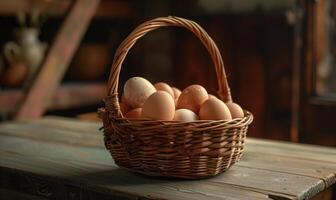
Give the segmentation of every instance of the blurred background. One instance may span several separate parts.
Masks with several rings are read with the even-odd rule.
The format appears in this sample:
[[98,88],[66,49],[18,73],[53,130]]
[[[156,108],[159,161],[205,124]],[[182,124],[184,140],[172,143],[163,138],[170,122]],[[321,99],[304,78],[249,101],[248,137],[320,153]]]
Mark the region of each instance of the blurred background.
[[[173,15],[193,20],[201,25],[209,34],[218,46],[222,55],[230,84],[234,101],[254,114],[255,120],[249,132],[249,137],[255,137],[332,146],[336,146],[336,68],[335,64],[336,48],[336,2],[331,0],[189,0],[182,1],[146,0],[141,1],[121,0],[100,0],[96,7],[97,0],[83,0],[81,5],[75,5],[77,1],[63,0],[0,0],[0,43],[1,47],[0,62],[0,113],[1,121],[38,118],[47,115],[57,115],[78,118],[82,120],[96,120],[96,109],[103,105],[102,100],[106,95],[106,83],[114,53],[118,46],[136,26],[145,21],[156,17]],[[154,31],[139,40],[132,49],[123,65],[119,86],[132,76],[141,76],[153,82],[163,81],[181,89],[191,84],[202,84],[211,94],[216,94],[217,86],[213,64],[206,50],[191,33],[183,29],[169,27]]]

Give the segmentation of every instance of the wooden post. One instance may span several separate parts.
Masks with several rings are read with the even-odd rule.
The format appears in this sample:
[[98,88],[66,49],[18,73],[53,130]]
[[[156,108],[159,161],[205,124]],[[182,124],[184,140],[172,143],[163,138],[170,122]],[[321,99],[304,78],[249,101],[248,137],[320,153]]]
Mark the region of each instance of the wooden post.
[[291,112],[292,110],[291,116],[290,139],[293,142],[299,142],[299,126],[300,114],[299,116],[300,110],[300,100],[301,92],[300,88],[301,76],[302,52],[302,46],[303,40],[302,42],[303,17],[305,6],[305,0],[297,0],[295,9],[296,23],[294,28],[293,61],[293,67],[292,90],[292,102],[291,108],[292,106]]
[[36,118],[41,117],[51,101],[53,94],[60,82],[86,30],[95,12],[100,0],[77,0],[74,4],[62,27],[57,36],[55,41],[46,58],[41,70],[32,84],[32,85],[28,90],[24,98],[22,103],[19,107],[14,119],[19,120],[19,119]]

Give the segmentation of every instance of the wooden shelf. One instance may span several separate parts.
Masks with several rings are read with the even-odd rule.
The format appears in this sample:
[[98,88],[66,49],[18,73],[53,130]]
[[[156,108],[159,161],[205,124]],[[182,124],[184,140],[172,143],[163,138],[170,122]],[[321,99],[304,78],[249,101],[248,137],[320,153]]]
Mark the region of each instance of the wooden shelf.
[[312,105],[324,106],[328,106],[335,107],[336,105],[336,95],[334,94],[328,94],[330,95],[313,96],[309,98],[309,103]]
[[[53,96],[48,110],[64,109],[76,107],[93,105],[102,102],[102,98],[104,98],[106,94],[106,88],[105,83],[73,83],[66,83],[68,84],[63,84],[58,88]],[[0,112],[12,112],[16,109],[23,97],[24,93],[21,89],[14,89],[12,90],[6,90],[0,91]]]
[[[56,0],[52,1],[42,0],[1,0],[0,5],[0,16],[13,16],[17,14],[15,13],[22,12],[29,12],[35,7],[39,8],[42,12],[46,12],[53,16],[61,16],[65,14],[69,8],[71,4],[72,0]],[[102,0],[98,7],[98,8],[95,14],[95,17],[111,18],[116,17],[129,18],[133,16],[134,12],[134,5],[129,1],[113,0]]]

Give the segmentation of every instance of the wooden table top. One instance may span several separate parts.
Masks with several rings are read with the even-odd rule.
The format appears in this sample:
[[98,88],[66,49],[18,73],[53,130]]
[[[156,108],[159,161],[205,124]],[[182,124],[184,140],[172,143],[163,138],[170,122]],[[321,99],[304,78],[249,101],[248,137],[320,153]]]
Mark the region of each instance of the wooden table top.
[[39,199],[105,199],[117,198],[126,199],[261,199],[308,199],[329,187],[336,181],[336,149],[318,146],[287,143],[248,138],[245,151],[242,159],[225,173],[215,177],[196,181],[149,177],[133,173],[117,167],[114,163],[109,154],[104,148],[102,134],[99,130],[102,124],[87,122],[83,122],[72,119],[55,117],[47,117],[40,120],[5,123],[0,124],[0,190],[17,191],[39,196]]

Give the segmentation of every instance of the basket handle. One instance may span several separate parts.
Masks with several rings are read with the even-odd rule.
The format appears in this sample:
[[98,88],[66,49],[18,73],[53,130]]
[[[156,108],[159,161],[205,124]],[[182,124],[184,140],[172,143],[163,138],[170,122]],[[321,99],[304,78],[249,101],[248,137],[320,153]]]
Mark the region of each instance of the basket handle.
[[196,23],[192,21],[185,19],[173,16],[169,16],[167,17],[160,17],[143,23],[133,30],[127,38],[121,43],[116,52],[113,60],[112,67],[110,73],[107,87],[109,96],[105,99],[106,103],[106,108],[111,111],[117,111],[120,115],[118,100],[118,89],[119,77],[122,64],[130,48],[134,45],[136,41],[150,31],[154,30],[160,27],[171,26],[182,27],[187,29],[196,35],[201,41],[208,51],[211,57],[215,67],[217,77],[218,85],[218,94],[221,99],[225,102],[231,102],[232,100],[230,89],[228,84],[223,62],[222,58],[217,46],[205,30]]

